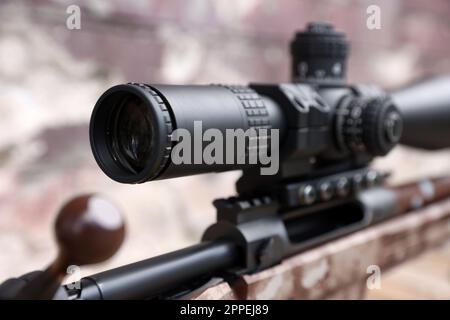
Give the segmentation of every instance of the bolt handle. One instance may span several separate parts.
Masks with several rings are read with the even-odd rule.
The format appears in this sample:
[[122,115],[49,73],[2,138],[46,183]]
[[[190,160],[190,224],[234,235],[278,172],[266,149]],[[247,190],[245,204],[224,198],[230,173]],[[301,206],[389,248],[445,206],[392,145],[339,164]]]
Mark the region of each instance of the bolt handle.
[[125,232],[125,226],[123,216],[120,210],[100,195],[94,194],[88,194],[73,198],[60,209],[55,222],[54,230],[58,246],[58,253],[56,258],[45,271],[36,273],[33,277],[28,279],[18,292],[15,299],[52,299],[66,274],[67,268],[71,265],[84,265],[97,263],[105,261],[116,253],[124,240]]

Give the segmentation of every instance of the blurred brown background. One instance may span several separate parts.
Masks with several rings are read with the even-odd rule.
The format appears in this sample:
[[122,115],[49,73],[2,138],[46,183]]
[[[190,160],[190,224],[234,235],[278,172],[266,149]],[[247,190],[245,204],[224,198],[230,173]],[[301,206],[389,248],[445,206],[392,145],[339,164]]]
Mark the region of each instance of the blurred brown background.
[[[106,264],[82,269],[83,275],[142,259],[197,242],[202,230],[216,218],[211,200],[233,194],[236,172],[163,181],[134,186],[118,184],[108,179],[96,165],[91,154],[88,139],[88,124],[91,110],[98,96],[111,85],[128,81],[172,84],[263,81],[276,82],[289,80],[289,42],[294,32],[310,21],[330,21],[347,34],[353,43],[348,75],[350,82],[374,83],[388,88],[398,86],[428,74],[450,73],[450,3],[446,0],[327,1],[271,0],[176,0],[81,1],[71,0],[1,0],[0,5],[0,280],[44,267],[56,253],[51,231],[55,212],[62,202],[79,193],[97,191],[107,195],[125,210],[128,224],[128,236],[120,252]],[[450,249],[448,245],[382,277],[383,290],[369,294],[374,298],[450,298]],[[397,182],[450,171],[450,153],[445,151],[434,154],[399,147],[388,158],[376,161],[375,166],[396,170],[392,180]],[[81,30],[70,30],[66,27],[67,7],[75,3],[81,7]],[[370,30],[366,27],[367,7],[373,4],[381,7],[381,30]]]

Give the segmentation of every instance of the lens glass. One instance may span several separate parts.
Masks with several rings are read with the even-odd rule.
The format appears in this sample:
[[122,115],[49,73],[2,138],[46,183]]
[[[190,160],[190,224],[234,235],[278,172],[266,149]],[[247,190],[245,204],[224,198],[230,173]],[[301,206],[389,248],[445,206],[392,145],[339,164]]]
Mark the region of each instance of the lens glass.
[[152,148],[154,135],[150,112],[148,107],[139,97],[132,95],[126,95],[120,99],[118,104],[112,113],[112,117],[109,128],[109,132],[113,157],[122,167],[135,173],[141,172],[144,168],[150,156]]

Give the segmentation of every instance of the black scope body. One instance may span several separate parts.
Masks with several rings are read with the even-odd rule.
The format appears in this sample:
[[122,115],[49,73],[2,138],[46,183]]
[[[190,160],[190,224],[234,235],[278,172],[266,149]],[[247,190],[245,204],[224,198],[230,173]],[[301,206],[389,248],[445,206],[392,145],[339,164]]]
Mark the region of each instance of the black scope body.
[[[94,157],[103,171],[114,180],[125,183],[140,183],[151,180],[171,178],[201,173],[243,169],[253,183],[278,181],[305,176],[319,176],[366,166],[374,157],[387,154],[398,142],[415,147],[433,149],[450,148],[450,77],[436,78],[388,93],[373,86],[345,84],[346,62],[350,46],[343,33],[335,30],[332,25],[325,23],[310,23],[305,30],[297,33],[290,46],[292,58],[292,83],[273,84],[181,86],[173,85],[152,85],[132,83],[115,86],[106,91],[95,105],[90,124],[90,139]],[[264,174],[277,176],[275,179],[260,179],[263,167],[269,169]],[[263,162],[258,155],[266,155]]]
[[[279,171],[275,174],[290,177],[304,175],[314,167],[325,168],[344,163],[353,168],[363,166],[375,156],[386,154],[400,140],[402,129],[402,118],[391,98],[385,92],[370,86],[322,85],[301,83],[291,83],[271,85],[259,84],[244,86],[211,85],[201,86],[152,85],[130,83],[109,88],[99,99],[92,114],[90,129],[91,146],[96,160],[104,172],[114,180],[125,183],[139,183],[151,180],[171,178],[201,173],[262,167],[261,163],[251,163],[237,160],[238,137],[233,149],[228,149],[223,143],[223,159],[228,157],[231,150],[234,155],[233,161],[217,161],[210,163],[195,160],[214,139],[203,139],[200,144],[195,140],[209,129],[217,131],[227,138],[227,130],[241,129],[244,133],[253,128],[256,132],[264,131],[252,139],[261,140],[265,135],[266,141],[251,149],[249,136],[245,149],[245,161],[251,152],[260,152],[264,148],[268,149],[268,154],[279,152]],[[175,165],[172,153],[185,138],[174,141],[173,137],[176,129],[183,129],[190,134],[192,139],[184,142],[191,150],[190,161]],[[275,136],[272,129],[279,131]]]

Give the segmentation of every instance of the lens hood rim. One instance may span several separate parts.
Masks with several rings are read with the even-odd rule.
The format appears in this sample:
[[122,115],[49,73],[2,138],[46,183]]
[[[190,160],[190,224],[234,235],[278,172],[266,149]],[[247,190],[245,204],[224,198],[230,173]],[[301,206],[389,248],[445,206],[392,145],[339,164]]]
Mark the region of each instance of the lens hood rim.
[[[154,89],[148,85],[135,83],[127,83],[114,86],[110,88],[101,95],[94,107],[91,117],[89,131],[91,150],[98,165],[106,175],[117,182],[134,184],[156,179],[166,167],[169,159],[172,145],[171,139],[171,135],[173,128],[170,114],[166,104]],[[143,169],[137,173],[131,172],[119,164],[114,158],[108,144],[109,136],[107,132],[111,114],[116,108],[107,100],[121,94],[130,94],[138,97],[148,108],[150,115],[153,120],[154,132],[153,151],[147,160]]]

